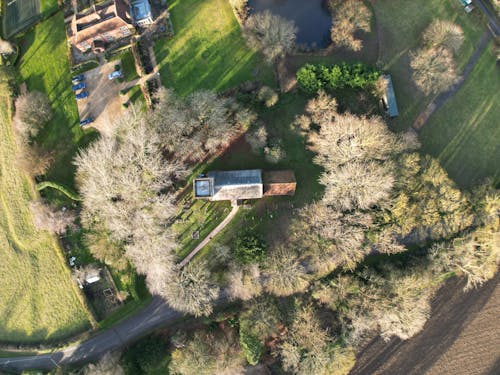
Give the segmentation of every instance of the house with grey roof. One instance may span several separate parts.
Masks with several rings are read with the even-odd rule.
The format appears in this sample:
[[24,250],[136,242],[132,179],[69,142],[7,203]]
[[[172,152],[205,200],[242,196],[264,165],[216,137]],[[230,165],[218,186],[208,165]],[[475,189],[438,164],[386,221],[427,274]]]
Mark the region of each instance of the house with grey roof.
[[264,172],[260,169],[253,169],[251,170],[215,171],[208,172],[205,176],[201,176],[195,179],[193,183],[194,197],[200,199],[205,199],[213,201],[221,201],[228,200],[233,201],[252,199],[259,199],[265,196],[278,195],[292,195],[295,193],[296,181],[293,171],[274,171]]

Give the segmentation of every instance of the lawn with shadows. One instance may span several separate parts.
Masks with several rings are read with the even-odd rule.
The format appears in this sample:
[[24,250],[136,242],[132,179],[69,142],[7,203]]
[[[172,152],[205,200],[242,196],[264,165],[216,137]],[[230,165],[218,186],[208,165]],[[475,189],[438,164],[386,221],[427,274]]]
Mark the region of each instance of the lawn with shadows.
[[91,317],[85,307],[83,298],[75,284],[71,280],[70,270],[65,266],[65,260],[56,238],[45,231],[37,231],[34,226],[33,219],[29,204],[36,197],[32,181],[17,168],[15,161],[17,149],[10,120],[13,109],[10,100],[10,91],[4,87],[0,87],[0,270],[0,342],[17,344],[24,343],[50,343],[77,333],[88,328]]
[[461,186],[470,187],[486,177],[492,177],[496,184],[500,184],[500,128],[499,124],[500,114],[500,97],[498,93],[500,86],[500,76],[495,57],[491,51],[491,44],[483,54],[469,77],[459,91],[440,108],[429,120],[421,132],[422,147],[423,151],[437,157],[452,178]]
[[47,175],[48,179],[74,188],[74,175],[75,169],[72,164],[72,160],[79,147],[83,147],[96,137],[97,133],[91,129],[83,131],[79,125],[79,120],[75,97],[71,89],[71,78],[70,67],[67,57],[68,52],[64,24],[63,15],[61,12],[41,23],[25,34],[18,40],[21,50],[21,56],[18,63],[19,72],[22,80],[26,83],[29,91],[37,90],[47,94],[50,100],[54,113],[54,118],[41,131],[38,140],[42,146],[54,152],[55,160]]
[[275,82],[272,66],[265,63],[262,55],[247,47],[241,33],[240,27],[227,0],[176,0],[171,3],[169,8],[174,30],[174,36],[169,39],[158,40],[154,48],[157,61],[160,67],[160,72],[163,85],[174,89],[179,94],[183,96],[202,88],[218,91],[235,86],[245,81],[252,81],[259,80],[274,86]]

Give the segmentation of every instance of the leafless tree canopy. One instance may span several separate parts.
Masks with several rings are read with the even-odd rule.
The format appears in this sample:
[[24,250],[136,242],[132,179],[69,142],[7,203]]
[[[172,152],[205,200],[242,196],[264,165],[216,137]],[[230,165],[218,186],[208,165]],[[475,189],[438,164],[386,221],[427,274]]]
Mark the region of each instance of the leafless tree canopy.
[[424,32],[423,37],[424,44],[429,47],[443,47],[455,53],[457,53],[464,41],[464,35],[460,26],[449,21],[441,20],[434,20]]
[[413,78],[418,88],[426,95],[439,93],[446,90],[456,81],[458,77],[452,55],[450,51],[443,47],[433,47],[426,49],[421,49],[412,54],[410,64],[413,71]]
[[362,0],[330,0],[329,5],[333,14],[331,34],[331,38],[334,44],[338,46],[343,46],[353,50],[358,51],[362,49],[362,41],[355,38],[355,32],[359,30],[365,32],[369,32],[371,28],[370,23],[372,15],[370,9],[364,4]]
[[172,91],[165,89],[160,89],[157,95],[159,102],[154,111],[148,118],[148,123],[157,128],[160,143],[179,160],[199,160],[222,147],[226,147],[235,135],[248,127],[255,119],[255,115],[241,107],[229,99],[219,97],[213,92],[204,90],[195,92],[185,99],[178,98]]
[[15,52],[15,48],[13,47],[11,43],[6,40],[4,40],[0,38],[0,54],[7,55],[9,55]]
[[74,223],[76,216],[74,212],[70,210],[56,209],[47,205],[41,201],[37,200],[30,203],[31,212],[32,212],[35,227],[39,230],[46,230],[52,233],[59,234],[63,234],[69,228],[74,227]]
[[257,153],[262,152],[268,141],[268,135],[265,126],[262,125],[257,128],[246,133],[245,138],[250,145],[253,151]]
[[70,375],[124,375],[124,371],[120,364],[120,352],[107,352],[96,364],[89,364],[84,367],[79,371],[75,373],[71,373]]
[[175,350],[172,354],[172,359],[170,366],[172,373],[184,375],[190,375],[194,374],[205,375],[236,375],[244,373],[244,360],[240,350],[235,332],[227,330],[224,332],[218,331],[211,333],[207,333],[198,331],[194,335],[184,346]]
[[169,285],[165,285],[158,291],[173,308],[196,316],[210,315],[212,311],[214,302],[219,294],[219,288],[212,282],[207,265],[202,263],[192,262],[177,273],[176,276],[168,280]]
[[42,126],[52,118],[53,114],[48,97],[44,94],[38,91],[34,91],[18,96],[15,102],[16,111],[13,120],[14,125],[18,133],[20,133],[26,139],[35,138]]
[[270,63],[292,51],[295,43],[297,29],[294,22],[273,14],[268,10],[252,15],[249,17],[244,26],[244,35],[249,45],[253,48],[260,50]]
[[140,273],[146,274],[148,283],[153,292],[157,291],[156,284],[165,285],[165,280],[173,266],[172,250],[176,245],[175,237],[167,225],[176,212],[172,188],[173,180],[183,175],[184,170],[181,164],[164,158],[157,132],[145,123],[142,116],[131,113],[127,118],[117,125],[116,132],[110,137],[103,137],[81,152],[75,159],[77,170],[77,180],[83,200],[82,222],[90,229],[97,227],[101,231],[109,235],[110,240],[124,244],[126,254]]

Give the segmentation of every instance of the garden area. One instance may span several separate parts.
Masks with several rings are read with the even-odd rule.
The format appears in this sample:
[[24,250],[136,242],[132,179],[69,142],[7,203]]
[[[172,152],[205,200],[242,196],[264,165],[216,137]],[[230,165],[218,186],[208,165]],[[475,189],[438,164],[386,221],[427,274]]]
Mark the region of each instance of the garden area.
[[260,55],[247,47],[240,31],[240,27],[227,0],[209,0],[205,1],[193,0],[179,0],[170,2],[169,10],[174,28],[174,37],[157,41],[154,49],[160,70],[162,82],[165,87],[173,88],[179,94],[184,96],[198,89],[204,88],[219,91],[236,86],[241,82],[259,80],[269,85],[274,85],[274,76],[272,66],[266,64]]

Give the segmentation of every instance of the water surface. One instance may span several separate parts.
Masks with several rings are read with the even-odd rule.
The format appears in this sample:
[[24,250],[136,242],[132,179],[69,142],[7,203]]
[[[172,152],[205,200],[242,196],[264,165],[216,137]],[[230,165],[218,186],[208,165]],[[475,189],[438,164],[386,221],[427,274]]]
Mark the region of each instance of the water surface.
[[300,45],[306,45],[309,47],[326,47],[330,42],[331,17],[324,0],[249,0],[248,3],[252,13],[270,9],[272,13],[294,21],[298,29],[296,44]]

